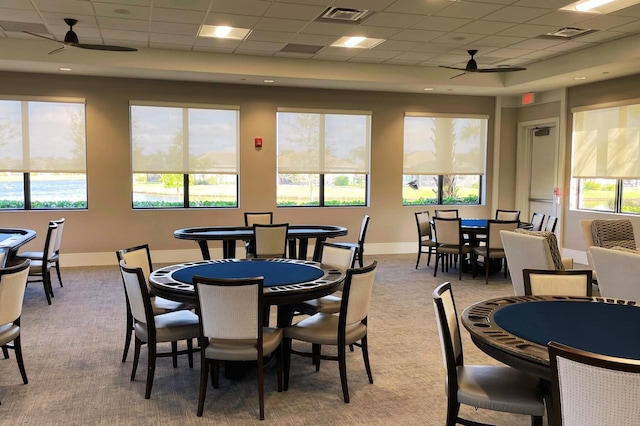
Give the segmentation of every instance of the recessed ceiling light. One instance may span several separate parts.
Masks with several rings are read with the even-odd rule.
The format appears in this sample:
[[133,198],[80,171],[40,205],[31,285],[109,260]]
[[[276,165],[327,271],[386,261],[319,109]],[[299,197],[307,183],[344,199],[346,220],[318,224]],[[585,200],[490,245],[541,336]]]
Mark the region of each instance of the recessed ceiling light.
[[582,76],[578,76],[580,77],[574,77],[574,80],[586,80],[586,77]]
[[60,67],[59,70],[62,71],[66,72],[71,71],[72,71],[72,69],[67,67]]
[[563,7],[559,10],[571,11],[606,14],[640,3],[640,0],[580,0]]
[[274,83],[275,81],[270,79],[266,79],[265,78],[264,83]]
[[425,91],[431,91],[435,90],[431,87],[427,87],[427,88],[422,89]]
[[220,38],[238,40],[243,40],[250,34],[251,30],[249,29],[239,28],[224,26],[202,25],[198,33],[198,36],[201,37]]
[[361,48],[365,49],[369,49],[374,47],[385,41],[384,39],[373,38],[369,38],[358,36],[345,36],[332,43],[331,47]]

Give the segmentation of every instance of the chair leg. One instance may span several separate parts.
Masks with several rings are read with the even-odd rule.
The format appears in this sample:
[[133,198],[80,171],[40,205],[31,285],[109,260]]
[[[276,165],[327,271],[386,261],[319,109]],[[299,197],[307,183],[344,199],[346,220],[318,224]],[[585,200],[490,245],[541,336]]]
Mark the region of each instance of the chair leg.
[[178,364],[177,347],[177,341],[173,341],[172,343],[171,341],[172,355],[172,359],[173,367],[176,368],[177,368]]
[[152,389],[155,370],[156,358],[156,344],[153,342],[148,342],[147,347],[148,345],[148,360],[147,375],[145,395],[145,399],[150,399],[151,391]]
[[427,262],[427,266],[430,266],[430,264],[432,253],[432,249],[430,246],[428,253]]
[[14,340],[14,349],[16,356],[16,358],[20,373],[24,384],[28,384],[28,381],[24,365],[22,352],[21,345],[21,339],[19,334]]
[[193,368],[193,343],[192,339],[187,339],[188,358],[188,362],[189,368]]
[[543,417],[541,416],[532,416],[531,419],[531,425],[534,426],[542,426],[543,424]]
[[446,426],[454,426],[457,424],[458,416],[460,405],[458,402],[453,400],[449,396],[447,407],[447,413]]
[[338,356],[339,370],[341,382],[343,393],[344,402],[349,404],[349,396],[347,380],[346,357],[346,345],[338,345]]
[[51,292],[49,291],[49,287],[47,283],[48,281],[48,274],[44,273],[46,274],[43,274],[43,287],[48,304],[51,305]]
[[486,257],[485,260],[485,284],[488,284],[489,273],[491,261],[491,259],[490,257]]
[[7,346],[2,346],[2,351],[4,358],[4,359],[8,359],[9,357],[8,349]]
[[59,262],[59,260],[56,260],[55,264],[54,268],[55,267],[57,275],[60,285],[60,287],[63,287],[63,283],[61,277]]
[[260,420],[264,420],[265,415],[264,412],[264,358],[258,357],[257,364],[258,386],[259,406]]
[[211,378],[212,386],[215,390],[219,388],[219,370],[220,362],[217,360],[212,360],[211,363]]
[[206,393],[207,382],[209,371],[209,366],[210,362],[205,356],[203,350],[201,353],[201,363],[200,382],[198,402],[197,411],[197,416],[201,417],[203,413],[204,404]]
[[278,392],[282,392],[283,390],[283,347],[282,342],[278,347],[276,351],[277,361],[277,388]]
[[361,340],[361,346],[365,367],[369,381],[369,383],[373,384],[373,379],[369,361],[368,346],[367,340],[367,336],[365,335]]
[[321,345],[316,344],[312,344],[312,356],[313,364],[315,367],[317,372],[320,370],[320,363]]
[[284,372],[283,387],[284,391],[288,391],[290,368],[292,339],[284,338],[282,343],[283,347],[283,366]]
[[419,245],[418,251],[416,265],[415,269],[417,269],[418,268],[421,255],[422,251],[421,253],[421,248]]
[[133,329],[133,317],[129,311],[129,308],[127,308],[127,318],[126,331],[125,342],[122,359],[122,362],[125,362],[127,357],[130,345]]
[[130,380],[134,382],[137,369],[140,353],[142,342],[136,335],[135,340],[134,353],[134,357],[131,376]]
[[435,261],[434,272],[433,276],[435,277],[437,273],[439,260],[441,257],[441,256],[437,251],[436,253],[436,257]]

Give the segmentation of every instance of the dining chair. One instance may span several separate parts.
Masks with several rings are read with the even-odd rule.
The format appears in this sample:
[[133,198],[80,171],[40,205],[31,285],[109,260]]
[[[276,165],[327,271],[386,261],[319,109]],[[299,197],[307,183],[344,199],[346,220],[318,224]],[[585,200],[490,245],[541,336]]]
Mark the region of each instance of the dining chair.
[[288,228],[288,223],[276,224],[264,224],[254,223],[253,225],[255,244],[255,254],[248,254],[248,257],[259,258],[286,258],[286,252]]
[[[139,267],[129,267],[123,259],[119,264],[124,283],[127,298],[130,310],[134,319],[134,326],[135,344],[134,357],[130,381],[134,382],[142,344],[147,344],[148,355],[147,375],[145,393],[145,400],[150,398],[155,373],[156,361],[157,357],[173,357],[173,367],[177,368],[177,356],[187,354],[189,367],[193,369],[193,353],[198,351],[198,348],[193,348],[192,339],[199,337],[199,317],[190,310],[179,310],[157,315],[154,315],[143,269]],[[171,342],[171,352],[158,352],[158,343]],[[177,350],[177,341],[186,340],[187,350]]]
[[602,220],[598,219],[591,222],[591,226],[593,238],[593,242],[595,246],[607,248],[618,247],[622,247],[635,250],[637,248],[636,244],[634,231],[632,222],[628,219],[618,219]]
[[435,210],[434,211],[435,217],[442,218],[458,218],[459,214],[458,209],[437,209]]
[[582,297],[592,297],[592,270],[565,270],[563,271],[524,269],[523,274],[525,295],[542,295],[559,296]]
[[561,426],[606,425],[615,425],[626,426],[637,425],[640,417],[640,407],[635,396],[640,388],[640,361],[597,354],[571,347],[553,341],[548,343],[551,377],[551,388],[553,412],[554,419],[550,419],[550,424]]
[[460,405],[463,404],[477,408],[531,416],[532,425],[541,426],[545,410],[542,391],[539,387],[539,379],[510,367],[499,365],[468,365],[464,363],[462,342],[457,312],[450,282],[438,286],[432,294],[444,365],[446,371],[445,390],[447,394],[447,413],[446,426],[453,426],[458,423],[468,425],[479,425],[484,423],[477,423],[459,416]]
[[[345,273],[352,265],[355,253],[355,247],[342,246],[332,243],[324,243],[323,246],[321,264],[330,266]],[[339,313],[343,292],[344,280],[338,290],[332,294],[318,298],[305,301],[296,306],[296,311],[309,315],[313,315],[319,312],[330,314]]]
[[590,248],[595,245],[594,243],[592,231],[591,226],[593,220],[586,219],[579,221],[584,242],[585,246],[585,250],[587,261],[588,266],[592,271],[593,282],[597,285],[597,274],[594,268]]
[[[291,353],[312,358],[316,367],[317,372],[320,368],[320,360],[330,360],[338,362],[344,402],[350,403],[347,379],[346,346],[351,345],[359,346],[362,350],[362,354],[369,383],[373,384],[373,378],[370,366],[367,341],[368,329],[368,318],[370,303],[377,265],[376,261],[365,267],[356,269],[352,268],[347,270],[341,301],[339,314],[327,314],[321,312],[306,318],[291,326],[284,329],[284,390],[288,389],[291,359]],[[292,339],[313,344],[311,352],[306,352],[292,349]],[[323,345],[337,346],[337,355],[323,355],[321,351]]]
[[46,298],[49,305],[51,305],[51,299],[54,295],[51,283],[51,273],[52,263],[50,260],[54,255],[55,242],[57,237],[58,229],[58,225],[53,222],[49,222],[43,252],[42,250],[43,256],[40,260],[31,259],[27,283],[42,282]]
[[[476,276],[478,257],[483,257],[485,270],[485,283],[488,284],[489,272],[491,268],[491,259],[505,259],[506,257],[504,248],[500,234],[501,231],[514,231],[518,228],[519,220],[488,220],[487,234],[486,239],[486,244],[472,248],[473,276]],[[506,279],[508,267],[504,264],[504,275]]]
[[[273,212],[244,212],[244,223],[246,227],[252,227],[254,223],[261,224],[273,224]],[[251,255],[255,253],[255,239],[245,240],[245,249],[248,254],[250,254],[246,257],[251,257]]]
[[446,269],[448,272],[449,258],[452,256],[460,261],[459,274],[460,281],[462,277],[462,269],[463,257],[471,253],[471,247],[466,244],[462,232],[460,218],[448,218],[434,217],[433,220],[436,245],[436,263],[434,269],[434,276],[436,276],[438,268],[438,263],[440,262],[443,273],[447,264]]
[[418,251],[416,265],[417,270],[420,261],[421,253],[428,253],[427,262],[428,267],[430,263],[432,254],[434,253],[437,245],[433,235],[431,222],[428,211],[423,211],[419,212],[414,212],[418,234]]
[[[152,310],[154,315],[157,315],[185,309],[189,310],[195,307],[190,304],[169,300],[152,294],[148,282],[149,276],[153,270],[150,251],[148,243],[136,246],[118,250],[116,252],[117,262],[124,261],[128,267],[137,267],[142,269],[144,279],[147,286],[147,292],[149,296]],[[126,329],[125,342],[122,359],[122,363],[126,361],[131,340],[134,328],[134,321],[127,298],[127,293],[125,290],[126,313],[127,317],[126,322]],[[124,285],[124,276],[123,280]]]
[[543,230],[547,232],[555,232],[556,227],[558,219],[557,217],[552,216],[548,216]]
[[362,220],[358,238],[357,242],[354,243],[350,242],[337,242],[333,243],[336,244],[347,247],[355,247],[355,255],[351,267],[355,267],[356,260],[360,268],[362,268],[364,263],[364,257],[363,259],[364,251],[364,247],[366,235],[370,219],[370,215],[364,215]]
[[601,297],[640,301],[640,287],[637,280],[640,276],[640,252],[634,251],[630,249],[620,248],[606,248],[593,246],[590,250],[594,268],[596,272],[598,280],[598,287]]
[[8,349],[14,350],[19,370],[24,384],[28,384],[28,380],[23,360],[21,340],[21,330],[20,323],[24,296],[30,264],[30,260],[26,259],[21,263],[17,265],[5,268],[0,268],[0,347],[2,347],[4,358],[8,358]]
[[510,210],[496,209],[495,220],[510,221],[517,220],[515,221],[519,220],[520,212],[519,210]]
[[[56,236],[53,248],[53,254],[48,259],[52,267],[56,269],[56,273],[61,287],[63,287],[63,283],[61,277],[60,267],[59,263],[60,257],[60,251],[64,227],[65,225],[65,218],[61,218],[61,219],[50,221],[50,223],[54,223],[58,225]],[[42,251],[21,252],[18,257],[22,259],[29,259],[42,261],[44,254]]]
[[543,226],[544,222],[546,216],[544,214],[535,212],[532,214],[531,223],[532,227],[531,230],[536,231],[541,231]]
[[197,416],[202,416],[203,412],[208,378],[210,373],[213,389],[219,389],[219,361],[257,361],[257,373],[260,421],[264,419],[264,357],[274,353],[277,367],[278,392],[282,392],[282,347],[283,329],[264,327],[263,322],[264,314],[263,289],[264,281],[263,277],[230,279],[216,279],[199,276],[194,276],[193,281],[196,297],[196,312],[200,318],[200,330],[199,345],[201,349],[201,369]]

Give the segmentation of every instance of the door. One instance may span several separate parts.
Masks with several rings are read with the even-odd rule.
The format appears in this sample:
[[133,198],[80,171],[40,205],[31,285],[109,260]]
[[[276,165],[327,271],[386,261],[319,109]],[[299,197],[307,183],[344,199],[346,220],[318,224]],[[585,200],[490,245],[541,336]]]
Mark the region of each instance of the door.
[[555,191],[557,184],[558,141],[555,126],[536,126],[529,129],[530,151],[530,157],[531,163],[529,181],[529,195],[528,199],[529,211],[529,218],[535,212],[558,217]]

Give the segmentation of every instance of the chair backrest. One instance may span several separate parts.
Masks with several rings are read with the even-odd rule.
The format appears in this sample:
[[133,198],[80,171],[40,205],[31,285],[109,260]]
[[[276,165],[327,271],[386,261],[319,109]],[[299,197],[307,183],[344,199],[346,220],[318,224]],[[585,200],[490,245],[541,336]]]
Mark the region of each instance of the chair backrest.
[[370,215],[364,215],[359,232],[358,243],[362,252],[363,248],[370,219]]
[[0,250],[0,268],[3,268],[4,266],[4,261],[6,256],[6,252],[4,250]]
[[128,266],[125,260],[120,260],[119,264],[128,303],[131,314],[136,321],[147,325],[149,333],[155,332],[155,325],[152,308],[146,281],[142,268]]
[[58,229],[54,245],[53,250],[56,255],[58,255],[60,250],[63,233],[65,222],[65,218],[62,218],[57,220],[51,221],[52,222],[58,225]]
[[460,245],[463,243],[463,238],[461,230],[461,218],[448,218],[434,217],[433,220],[435,233],[435,237],[437,244]]
[[132,267],[137,267],[142,269],[144,280],[149,290],[148,278],[153,270],[149,246],[147,243],[142,245],[136,246],[119,250],[116,251],[118,262],[124,260],[127,266]]
[[255,251],[255,258],[284,258],[286,254],[286,250],[288,227],[288,223],[280,224],[260,224],[254,223],[253,226],[255,242],[256,246]]
[[640,301],[640,285],[638,285],[638,280],[640,276],[640,253],[635,253],[628,250],[610,249],[594,246],[590,248],[592,259],[598,282],[598,287],[602,297],[623,299]]
[[551,341],[548,346],[551,374],[551,387],[554,415],[553,424],[564,426],[601,425],[636,425],[640,416],[640,407],[636,396],[640,387],[640,361],[606,356],[584,351]]
[[503,245],[502,240],[500,234],[501,231],[514,231],[518,228],[519,222],[518,220],[488,220],[487,241],[487,247],[494,250],[497,249],[503,249]]
[[354,268],[348,269],[346,275],[343,286],[343,292],[341,300],[339,323],[339,328],[346,330],[347,326],[360,322],[366,323],[369,311],[371,296],[377,268],[377,260],[369,265],[362,268]]
[[519,220],[520,212],[519,210],[509,210],[497,209],[496,212],[495,219],[498,220]]
[[[196,307],[200,320],[202,336],[211,339],[260,339],[263,320],[263,277],[230,279],[217,279],[198,276],[194,276],[193,280],[196,296]],[[262,344],[256,347],[261,348]]]
[[424,240],[430,240],[432,237],[430,216],[428,211],[423,211],[419,212],[415,212],[415,218],[417,227],[418,235],[418,242],[420,243]]
[[580,224],[583,238],[585,246],[585,250],[587,257],[587,262],[590,268],[593,269],[593,263],[590,250],[590,247],[594,246],[593,236],[591,228],[592,220],[580,220]]
[[556,227],[558,219],[557,217],[552,216],[548,216],[543,230],[547,232],[555,232]]
[[541,213],[534,212],[531,219],[532,229],[530,230],[537,231],[541,231],[545,219],[545,215]]
[[588,297],[592,296],[592,270],[570,270],[564,271],[523,269],[524,289],[526,295],[540,295],[563,296]]
[[253,224],[273,224],[273,212],[244,212],[244,218],[245,226],[253,226]]
[[513,286],[514,290],[514,294],[519,296],[525,294],[524,288],[523,269],[551,270],[565,270],[557,244],[557,240],[554,233],[535,231],[527,231],[517,228],[515,232],[507,231],[500,232]]
[[42,263],[43,271],[47,268],[50,259],[54,258],[55,252],[55,244],[58,233],[59,228],[57,224],[53,222],[49,222],[43,253]]
[[340,270],[345,271],[351,267],[355,254],[355,248],[353,247],[339,245],[325,242],[323,246],[321,261],[322,264],[327,265]]
[[457,313],[450,282],[439,285],[432,293],[434,309],[440,340],[444,367],[447,372],[447,386],[449,394],[455,394],[457,390],[457,367],[463,365],[463,357],[462,344]]
[[458,209],[437,209],[439,210],[434,210],[435,216],[435,217],[442,218],[458,218],[459,216]]
[[0,268],[0,327],[12,323],[21,317],[24,295],[29,272],[30,260],[28,259],[20,264],[6,268]]
[[632,222],[628,219],[613,219],[611,220],[593,220],[591,224],[594,245],[599,247],[610,248],[618,246],[636,250],[636,244]]

